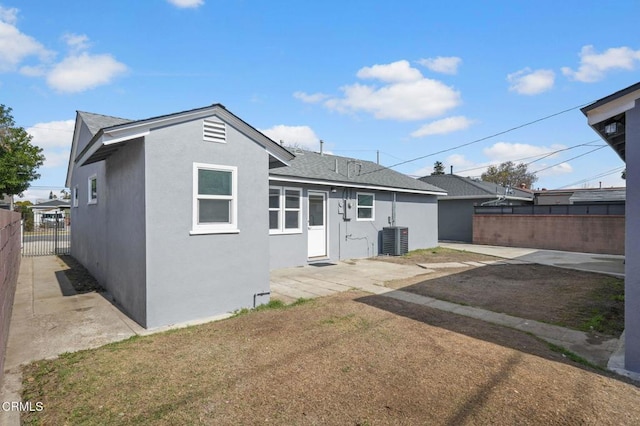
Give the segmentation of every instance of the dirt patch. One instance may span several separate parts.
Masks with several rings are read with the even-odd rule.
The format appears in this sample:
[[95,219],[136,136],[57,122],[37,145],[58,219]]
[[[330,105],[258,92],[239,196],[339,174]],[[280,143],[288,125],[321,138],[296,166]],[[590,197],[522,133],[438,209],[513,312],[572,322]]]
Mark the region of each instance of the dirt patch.
[[99,285],[97,281],[82,264],[79,263],[76,259],[69,255],[59,255],[58,258],[61,262],[61,263],[65,268],[63,271],[76,293],[86,293],[96,291],[103,291],[103,288]]
[[23,414],[24,424],[282,424],[575,424],[638,424],[640,420],[640,389],[575,365],[532,336],[456,315],[363,293],[347,292],[290,308],[253,312],[228,320],[112,344],[98,349],[64,355],[57,360],[35,362],[24,369],[24,400],[44,402],[44,411]]
[[408,279],[386,282],[389,287],[452,302],[481,308],[522,318],[540,321],[594,333],[594,338],[600,335],[618,337],[624,329],[624,283],[622,279],[599,274],[534,264],[504,264],[504,259],[449,249],[437,248],[429,250],[418,250],[401,257],[383,257],[378,260],[400,263],[425,265],[450,262],[487,262],[487,266],[478,267],[468,266],[457,268],[438,268],[429,273]]

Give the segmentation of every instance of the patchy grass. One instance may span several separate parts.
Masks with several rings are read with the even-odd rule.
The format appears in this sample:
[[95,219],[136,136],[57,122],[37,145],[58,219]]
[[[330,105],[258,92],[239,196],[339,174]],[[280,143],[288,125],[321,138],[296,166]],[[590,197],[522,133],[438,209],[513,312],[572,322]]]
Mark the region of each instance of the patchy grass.
[[379,256],[373,259],[395,263],[407,264],[445,262],[450,262],[454,261],[458,262],[471,261],[487,261],[499,259],[491,256],[459,250],[452,249],[441,247],[434,247],[436,248],[414,250],[402,256]]
[[497,422],[507,424],[638,424],[640,420],[640,389],[595,372],[551,350],[546,344],[522,332],[386,297],[348,292],[305,302],[290,308],[265,309],[222,321],[114,343],[101,348],[62,355],[59,359],[34,362],[23,369],[23,400],[43,402],[43,412],[22,413],[24,425],[75,424],[100,425],[251,424],[484,424]]
[[624,329],[624,280],[612,277],[602,277],[601,284],[594,289],[590,295],[590,302],[586,304],[579,313],[582,322],[578,328],[584,331],[594,331],[610,335],[620,335]]

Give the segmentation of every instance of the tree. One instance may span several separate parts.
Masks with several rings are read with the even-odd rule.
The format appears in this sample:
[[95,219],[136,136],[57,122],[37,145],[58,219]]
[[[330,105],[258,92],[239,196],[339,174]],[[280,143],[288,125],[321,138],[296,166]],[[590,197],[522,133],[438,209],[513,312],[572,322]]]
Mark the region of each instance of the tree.
[[621,178],[624,180],[626,180],[626,168],[622,171]]
[[433,175],[444,175],[445,173],[443,164],[439,161],[436,161],[434,164],[434,168],[432,173],[430,174]]
[[538,179],[535,173],[529,172],[526,164],[522,163],[516,165],[512,161],[502,162],[499,166],[490,166],[485,173],[481,174],[481,179],[484,181],[496,183],[508,187],[520,187],[523,183],[527,188],[531,188],[532,186]]
[[25,231],[33,231],[34,227],[34,215],[33,211],[30,207],[34,204],[27,200],[25,201],[17,201],[15,210],[21,214],[21,217],[24,222]]
[[70,191],[66,190],[67,189],[62,189],[60,192],[61,195],[63,200],[70,200],[71,198],[71,196]]
[[11,113],[12,109],[0,104],[0,197],[4,195],[19,195],[29,187],[30,182],[41,177],[36,171],[43,163],[46,158],[42,154],[42,149],[31,144],[32,137],[21,127],[16,127]]

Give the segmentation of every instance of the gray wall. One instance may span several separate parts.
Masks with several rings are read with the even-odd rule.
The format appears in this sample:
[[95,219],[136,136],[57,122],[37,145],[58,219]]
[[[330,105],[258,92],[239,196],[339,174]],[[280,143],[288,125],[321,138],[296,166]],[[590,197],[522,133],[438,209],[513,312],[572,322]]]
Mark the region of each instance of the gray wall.
[[485,199],[479,200],[475,199],[463,200],[444,200],[440,199],[438,203],[438,236],[440,240],[471,242],[473,237],[473,214],[474,204],[486,201]]
[[627,188],[626,205],[626,221],[625,253],[626,259],[625,268],[625,368],[631,371],[640,372],[640,310],[638,306],[640,302],[640,239],[634,231],[640,228],[640,101],[636,100],[635,108],[626,113],[626,162],[627,166],[626,179]]
[[[153,131],[146,139],[146,174],[147,326],[153,327],[221,314],[245,307],[253,307],[255,293],[269,292],[268,187],[268,155],[265,149],[227,125],[227,144],[204,142],[202,138],[202,119]],[[194,162],[238,167],[238,227],[241,233],[229,234],[191,235],[193,194],[192,187]],[[257,297],[257,304],[268,301],[268,296]]]
[[[72,195],[76,184],[78,188],[78,207],[71,207],[71,255],[84,265],[88,270],[103,286],[106,282],[107,254],[106,248],[107,226],[107,215],[108,195],[106,190],[105,171],[105,162],[99,162],[74,169],[71,182]],[[88,204],[88,177],[97,174],[98,204]],[[78,154],[91,136],[84,123],[80,131]]]
[[128,143],[105,161],[107,182],[106,225],[108,238],[105,242],[107,255],[106,278],[104,284],[120,307],[142,326],[146,325],[145,222],[145,158],[144,139],[139,139]]
[[[308,263],[307,250],[307,198],[309,190],[324,191],[329,193],[327,218],[328,224],[328,257],[331,262],[342,259],[370,257],[380,254],[381,231],[383,227],[389,226],[388,218],[392,215],[392,207],[393,193],[389,192],[338,188],[335,193],[330,193],[330,187],[308,185],[304,187],[302,205],[302,234],[274,234],[269,236],[270,250],[270,269],[276,269],[285,267],[305,265]],[[428,248],[437,246],[437,196],[396,193],[396,225],[409,227],[409,249]],[[357,192],[373,192],[375,196],[375,221],[356,221],[356,196]],[[342,213],[343,198],[349,200],[353,206],[349,211],[350,221],[344,221]],[[278,182],[273,182],[273,186],[280,186]],[[284,185],[290,187],[294,185]]]

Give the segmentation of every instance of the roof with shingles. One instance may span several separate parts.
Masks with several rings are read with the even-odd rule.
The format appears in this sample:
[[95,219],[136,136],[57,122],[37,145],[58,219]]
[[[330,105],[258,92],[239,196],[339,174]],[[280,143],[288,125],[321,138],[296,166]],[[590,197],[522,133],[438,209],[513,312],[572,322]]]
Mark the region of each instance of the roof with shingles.
[[329,182],[346,186],[350,185],[383,187],[390,190],[399,189],[410,191],[436,193],[444,195],[445,191],[438,187],[418,180],[370,161],[319,153],[303,150],[294,150],[295,159],[291,160],[289,166],[271,169],[269,173],[272,179],[285,178]]
[[507,198],[522,198],[533,199],[533,193],[516,188],[509,188],[509,194],[507,194],[507,188],[501,185],[494,183],[482,181],[451,174],[433,175],[422,177],[419,180],[439,187],[447,191],[447,195],[442,199],[457,197],[476,198],[493,198],[497,196],[507,196]]
[[98,133],[101,129],[118,125],[132,122],[132,120],[110,116],[80,111],[76,112],[81,116],[83,121],[87,126],[90,132],[94,135]]

